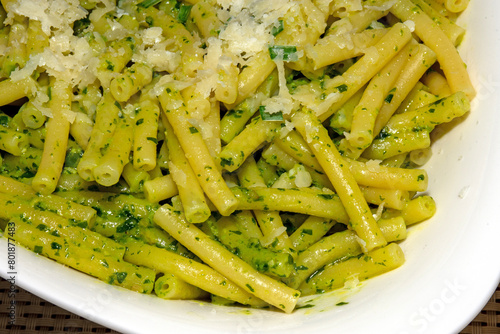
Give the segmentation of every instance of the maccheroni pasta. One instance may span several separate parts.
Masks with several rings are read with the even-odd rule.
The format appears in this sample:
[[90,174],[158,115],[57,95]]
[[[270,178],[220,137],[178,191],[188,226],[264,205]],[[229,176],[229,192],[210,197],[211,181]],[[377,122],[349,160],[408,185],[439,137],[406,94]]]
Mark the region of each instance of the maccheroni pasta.
[[0,0],[0,226],[8,239],[44,256],[111,284],[165,299],[199,299],[223,305],[240,305],[294,312],[300,297],[350,287],[366,279],[400,267],[406,261],[399,243],[406,239],[408,227],[433,217],[437,205],[427,191],[428,176],[423,166],[432,156],[433,129],[467,114],[475,92],[457,48],[466,31],[454,23],[469,1],[421,0],[361,0],[343,1],[289,0],[266,1],[260,0]]

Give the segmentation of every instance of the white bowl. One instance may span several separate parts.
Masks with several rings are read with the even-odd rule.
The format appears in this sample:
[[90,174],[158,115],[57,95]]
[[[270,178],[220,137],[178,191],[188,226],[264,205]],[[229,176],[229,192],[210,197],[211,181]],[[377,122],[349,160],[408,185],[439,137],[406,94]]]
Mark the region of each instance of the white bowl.
[[[100,324],[123,332],[226,333],[251,333],[255,332],[276,333],[457,333],[471,321],[483,307],[500,281],[500,172],[500,89],[500,2],[493,0],[472,1],[460,23],[467,29],[467,35],[460,49],[478,93],[469,116],[444,137],[433,145],[434,155],[426,167],[430,177],[429,193],[435,198],[438,206],[437,214],[431,220],[410,228],[408,239],[401,244],[406,254],[406,263],[399,269],[365,282],[357,292],[349,295],[329,294],[321,296],[312,302],[317,307],[300,309],[289,315],[278,312],[214,306],[209,304],[189,301],[167,301],[113,287],[16,246],[15,275],[7,267],[7,241],[0,237],[0,275],[6,278],[13,276],[17,285],[53,303]],[[338,301],[346,301],[346,305],[334,306]]]

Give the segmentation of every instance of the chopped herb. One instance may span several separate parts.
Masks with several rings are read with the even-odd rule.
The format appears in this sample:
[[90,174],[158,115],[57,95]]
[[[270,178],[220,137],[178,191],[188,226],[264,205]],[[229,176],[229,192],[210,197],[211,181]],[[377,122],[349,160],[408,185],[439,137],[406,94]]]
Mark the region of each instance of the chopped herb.
[[384,139],[391,136],[391,135],[387,130],[385,127],[379,134],[376,139]]
[[192,6],[190,5],[182,5],[179,10],[178,19],[178,21],[184,24],[187,20],[189,16]]
[[67,167],[71,167],[76,168],[80,159],[83,154],[84,153],[80,150],[69,149],[66,154],[65,161],[65,166]]
[[234,165],[234,163],[232,159],[233,158],[220,158],[220,163],[221,167],[230,166]]
[[148,8],[152,6],[154,6],[162,1],[163,0],[145,0],[143,1],[136,6],[138,6],[144,8]]
[[96,185],[91,185],[86,188],[90,191],[99,191],[99,187]]
[[74,35],[75,36],[81,36],[85,30],[89,27],[90,23],[91,23],[89,18],[88,17],[75,21],[73,25]]
[[299,306],[294,309],[298,309],[311,308],[315,306],[312,304],[304,304],[306,305]]
[[279,20],[277,25],[273,26],[271,32],[273,36],[277,36],[278,34],[284,30],[284,25],[283,20]]
[[117,233],[123,233],[128,231],[134,228],[137,224],[137,220],[134,218],[130,218],[126,220],[120,225],[116,228]]
[[387,103],[391,103],[392,100],[394,96],[395,91],[396,93],[396,88],[394,88],[390,90],[388,95],[386,97],[384,101]]
[[293,62],[298,60],[299,58],[298,57],[297,50],[296,46],[271,46],[273,47],[269,47],[269,51],[271,59],[274,60],[278,60],[289,61]]
[[74,220],[70,223],[72,223],[72,226],[76,226],[82,228],[86,228],[88,227],[88,223],[85,221]]
[[148,142],[149,141],[152,141],[153,143],[158,144],[158,140],[156,138],[152,137],[147,137]]
[[114,65],[111,61],[107,60],[105,60],[106,64],[107,64],[106,69],[110,71],[114,71]]
[[44,224],[39,224],[36,228],[41,231],[45,231],[47,230],[47,226]]
[[343,85],[340,85],[336,87],[335,87],[338,91],[342,93],[343,92],[347,91],[348,90],[348,86],[345,84],[341,84]]
[[394,96],[394,94],[390,93],[392,94],[388,94],[385,99],[384,101],[387,103],[391,103],[392,100]]
[[312,235],[313,233],[312,229],[303,229],[301,232],[302,235],[306,234],[308,235]]
[[117,101],[115,101],[114,104],[121,112],[122,108],[121,104]]
[[265,106],[261,106],[260,105],[259,110],[262,120],[267,121],[282,121],[284,120],[283,115],[281,111],[274,113],[270,113],[266,112],[266,110]]
[[111,285],[115,280],[116,279],[120,284],[123,283],[127,276],[127,272],[118,272],[116,273],[112,273],[114,274],[110,275],[109,282]]
[[8,127],[9,123],[9,117],[7,115],[4,115],[0,116],[0,125],[7,127]]
[[56,249],[58,250],[62,248],[61,244],[54,242],[51,243],[51,247],[52,249]]
[[189,127],[189,130],[191,134],[194,134],[199,132],[197,128],[195,127]]

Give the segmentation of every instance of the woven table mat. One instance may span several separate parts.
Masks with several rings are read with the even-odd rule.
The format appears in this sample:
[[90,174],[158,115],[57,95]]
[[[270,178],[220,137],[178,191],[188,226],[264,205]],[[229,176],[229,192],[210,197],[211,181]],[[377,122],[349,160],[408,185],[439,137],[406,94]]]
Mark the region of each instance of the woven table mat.
[[[0,333],[30,333],[37,332],[42,333],[46,332],[55,333],[119,333],[112,330],[85,319],[50,303],[20,288],[15,294],[16,310],[15,325],[9,325],[9,307],[11,300],[8,293],[10,287],[10,283],[0,277]],[[500,284],[493,295],[483,309],[476,317],[460,334],[500,334]]]

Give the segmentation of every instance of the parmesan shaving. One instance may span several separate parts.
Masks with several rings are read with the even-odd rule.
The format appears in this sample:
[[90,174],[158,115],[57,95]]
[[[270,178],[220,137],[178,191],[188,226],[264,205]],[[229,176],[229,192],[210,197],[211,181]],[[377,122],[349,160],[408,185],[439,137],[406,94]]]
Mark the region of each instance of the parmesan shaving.
[[148,46],[152,46],[158,43],[162,42],[163,38],[162,34],[164,30],[160,27],[152,27],[150,28],[145,29],[142,33],[142,41],[144,45]]
[[94,22],[99,20],[100,19],[106,14],[116,9],[116,2],[113,0],[100,0],[99,3],[95,9],[93,9],[90,15],[89,19]]
[[312,182],[312,178],[310,174],[307,170],[305,170],[304,166],[299,166],[302,168],[298,168],[293,174],[290,175],[295,175],[295,183],[298,188],[307,188],[311,186]]
[[61,110],[63,115],[68,121],[72,125],[76,118],[76,112],[73,111],[69,109],[63,109]]
[[164,42],[156,43],[151,47],[140,50],[134,54],[132,60],[135,62],[141,62],[146,63],[153,67],[154,71],[165,71],[169,73],[175,72],[179,67],[181,63],[181,56],[179,53],[166,50],[167,47],[169,47],[171,42],[167,41],[162,41]]
[[347,290],[355,289],[360,286],[360,282],[357,274],[356,274],[347,278],[344,284],[344,286],[343,288]]
[[170,161],[168,162],[169,170],[175,175],[176,179],[176,183],[183,184],[185,184],[187,179],[187,177],[183,170],[175,165],[172,161]]
[[176,78],[172,75],[165,75],[160,78],[160,79],[156,84],[152,90],[153,94],[157,96],[161,95],[167,84],[173,84],[178,90],[182,90],[194,84],[194,79],[188,79],[183,81],[181,80],[176,80]]
[[52,113],[51,109],[46,107],[46,103],[50,100],[47,94],[42,90],[38,89],[34,91],[34,94],[35,98],[31,101],[34,107],[38,109],[44,116],[48,117],[52,117]]
[[213,130],[213,126],[202,119],[195,119],[193,118],[188,120],[188,122],[198,129],[198,130],[201,134],[203,139],[206,140],[210,139],[214,137]]
[[282,173],[277,180],[273,183],[272,188],[281,189],[290,189],[294,188],[295,184],[294,184],[293,180],[291,180],[288,174],[289,173]]
[[360,246],[363,252],[363,253],[367,253],[368,251],[366,247],[366,242],[362,239],[356,235],[355,234],[355,238]]
[[203,65],[198,72],[198,76],[199,82],[197,82],[195,91],[199,94],[204,98],[208,98],[211,94],[216,88],[219,81],[218,76],[217,70],[222,56],[222,41],[216,38],[212,37],[207,39],[207,51]]
[[380,172],[381,170],[380,165],[382,161],[383,160],[378,160],[374,159],[376,160],[368,160],[365,164],[368,170],[372,172]]
[[281,112],[285,115],[289,115],[297,106],[290,93],[286,84],[284,62],[281,60],[274,59],[278,70],[279,86],[279,93],[277,96],[271,97],[263,101],[262,104],[265,108],[266,112],[270,114]]
[[110,27],[104,34],[104,37],[109,41],[115,40],[122,39],[128,36],[129,34],[129,30],[124,27],[118,22],[114,19],[108,18],[107,21]]
[[373,216],[375,220],[375,221],[379,221],[381,219],[384,209],[385,205],[385,201],[383,201],[378,207],[376,212]]
[[281,127],[279,131],[279,137],[282,138],[286,137],[294,128],[294,127],[293,123],[287,120],[285,120],[284,123],[285,126]]
[[415,22],[410,20],[406,20],[408,21],[403,22],[409,29],[412,33],[415,31]]

